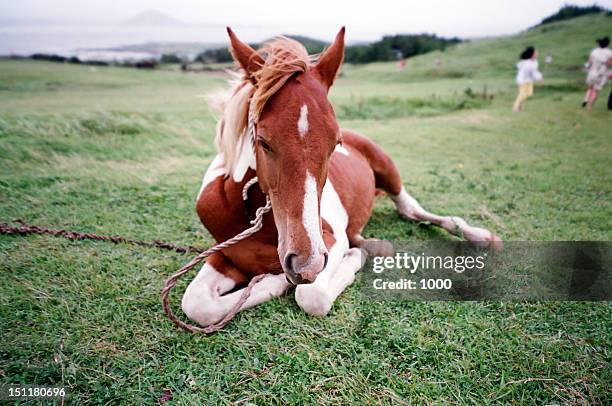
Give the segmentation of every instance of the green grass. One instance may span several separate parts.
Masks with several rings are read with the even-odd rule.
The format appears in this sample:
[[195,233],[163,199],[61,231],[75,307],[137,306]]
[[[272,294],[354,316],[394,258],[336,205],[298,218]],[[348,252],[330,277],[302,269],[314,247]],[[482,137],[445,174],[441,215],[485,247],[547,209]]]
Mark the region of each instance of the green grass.
[[337,105],[336,115],[338,120],[371,119],[375,120],[380,119],[388,119],[413,116],[433,116],[461,110],[481,108],[489,104],[490,100],[489,95],[484,93],[479,95],[474,93],[471,88],[466,88],[461,96],[456,95],[441,97],[435,95],[425,98],[411,98],[389,97],[381,96],[365,98],[357,97],[352,98],[349,103]]
[[[190,256],[97,242],[73,242],[51,237],[0,237],[0,340],[0,383],[67,384],[73,404],[154,403],[169,389],[175,404],[284,403],[369,404],[483,404],[610,404],[611,310],[610,303],[558,302],[517,303],[499,302],[374,302],[361,297],[359,281],[340,296],[328,318],[308,318],[296,305],[291,294],[242,313],[222,331],[209,337],[190,335],[176,329],[163,315],[158,297],[164,278],[187,261]],[[594,39],[610,26],[611,18],[592,16],[551,25],[517,37],[486,40],[410,60],[405,71],[397,74],[393,63],[346,67],[331,95],[342,125],[366,133],[394,157],[408,188],[430,211],[464,216],[474,224],[489,227],[507,240],[610,240],[612,221],[610,114],[601,100],[590,114],[580,109],[582,73],[574,68],[582,63]],[[0,221],[21,218],[40,225],[206,246],[213,242],[196,217],[193,203],[205,168],[213,156],[214,119],[200,96],[225,84],[219,73],[185,75],[173,71],[147,72],[118,68],[101,68],[22,61],[0,61]],[[522,114],[509,113],[515,90],[513,70],[515,56],[526,43],[554,50],[555,63]],[[403,222],[386,199],[379,199],[365,234],[379,238],[413,240],[450,239],[449,235],[429,226]],[[441,54],[446,72],[432,74],[433,60]],[[465,93],[468,87],[476,96],[485,89],[494,99],[484,102]],[[456,108],[463,98],[478,102],[468,108]],[[178,304],[186,279],[171,297]]]

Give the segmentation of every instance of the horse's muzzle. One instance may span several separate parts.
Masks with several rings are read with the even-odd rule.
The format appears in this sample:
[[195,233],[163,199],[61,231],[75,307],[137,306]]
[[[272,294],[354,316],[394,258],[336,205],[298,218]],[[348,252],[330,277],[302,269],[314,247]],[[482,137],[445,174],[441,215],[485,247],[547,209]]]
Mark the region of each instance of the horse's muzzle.
[[291,253],[286,255],[283,264],[283,268],[288,281],[296,285],[313,283],[316,279],[319,273],[326,267],[328,259],[328,253],[326,252],[313,259],[311,257],[307,263],[301,263],[298,255]]

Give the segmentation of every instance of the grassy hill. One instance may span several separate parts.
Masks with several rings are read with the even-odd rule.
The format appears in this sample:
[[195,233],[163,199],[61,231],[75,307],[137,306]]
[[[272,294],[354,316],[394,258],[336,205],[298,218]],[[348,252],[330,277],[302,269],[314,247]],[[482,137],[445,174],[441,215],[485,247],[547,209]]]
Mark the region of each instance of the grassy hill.
[[[381,80],[402,81],[417,81],[444,78],[497,78],[514,74],[519,53],[528,45],[533,45],[540,51],[541,60],[547,53],[553,56],[553,64],[549,67],[545,67],[548,76],[574,80],[583,77],[581,70],[591,49],[596,46],[595,39],[611,34],[612,16],[603,14],[589,15],[568,20],[543,25],[512,36],[475,40],[454,46],[443,52],[436,51],[410,59],[404,71],[397,74],[393,65],[376,63],[365,66],[360,72],[364,76],[374,74]],[[442,64],[439,68],[435,66],[436,59],[441,59]]]
[[[609,359],[612,342],[611,302],[377,302],[363,297],[359,280],[342,294],[326,318],[309,318],[296,306],[292,293],[240,314],[222,331],[211,336],[193,336],[177,330],[163,315],[158,296],[164,280],[191,256],[101,242],[73,242],[45,236],[17,237],[0,236],[0,383],[67,385],[71,404],[156,404],[163,395],[171,392],[173,404],[611,404]],[[394,63],[346,66],[330,94],[341,125],[367,134],[390,154],[402,173],[404,185],[431,212],[462,216],[475,225],[491,228],[505,240],[612,240],[612,215],[610,115],[601,100],[590,114],[579,107],[583,93],[581,65],[597,37],[609,33],[610,17],[590,16],[548,25],[514,36],[476,41],[409,60],[406,70],[397,73]],[[194,201],[204,171],[215,155],[213,143],[215,120],[200,96],[225,85],[226,77],[218,72],[195,74],[0,59],[0,222],[18,218],[49,227],[207,246],[213,242],[195,215]],[[529,43],[554,56],[554,64],[521,115],[509,112],[515,94],[514,65],[521,48]],[[448,240],[452,237],[431,226],[401,221],[388,199],[378,199],[364,236],[402,240]],[[188,281],[186,276],[170,299],[176,306]],[[444,60],[438,69],[434,59]]]

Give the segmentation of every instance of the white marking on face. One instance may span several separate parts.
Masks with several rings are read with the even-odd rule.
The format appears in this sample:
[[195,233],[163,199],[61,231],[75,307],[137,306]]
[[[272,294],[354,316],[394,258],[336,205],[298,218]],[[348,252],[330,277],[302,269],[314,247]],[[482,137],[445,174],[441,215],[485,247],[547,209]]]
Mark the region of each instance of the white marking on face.
[[309,128],[308,115],[308,108],[306,104],[305,104],[301,107],[300,111],[300,115],[297,124],[299,136],[304,137],[307,133]]
[[331,226],[335,241],[329,252],[329,258],[327,266],[317,277],[314,283],[306,285],[297,285],[295,292],[295,299],[299,306],[309,314],[321,316],[327,314],[339,294],[349,285],[353,282],[355,273],[361,266],[361,253],[357,248],[350,252],[346,229],[348,222],[348,215],[329,177],[322,191],[321,204],[321,217]]
[[342,203],[338,194],[329,178],[328,178],[322,192],[321,203],[321,218],[325,220],[331,228],[335,241],[329,252],[328,267],[318,275],[315,284],[320,283],[324,285],[331,283],[331,279],[334,272],[333,268],[338,266],[344,254],[349,247],[348,237],[346,231],[349,219],[347,212]]
[[334,151],[340,153],[345,154],[343,155],[349,156],[349,153],[347,149],[343,146],[339,144],[335,147]]
[[307,171],[304,189],[305,189],[304,201],[302,217],[302,222],[311,244],[311,258],[319,255],[323,247],[323,243],[321,235],[317,187],[316,181],[308,171]]
[[225,175],[224,164],[224,158],[223,154],[218,154],[213,160],[207,169],[204,175],[202,182],[201,187],[198,193],[196,200],[199,200],[200,196],[208,184],[218,177]]
[[242,138],[241,142],[237,144],[236,149],[236,154],[237,158],[236,162],[234,166],[232,177],[235,182],[241,182],[243,179],[249,167],[250,169],[256,169],[256,161],[254,149],[252,143],[251,138],[246,136]]

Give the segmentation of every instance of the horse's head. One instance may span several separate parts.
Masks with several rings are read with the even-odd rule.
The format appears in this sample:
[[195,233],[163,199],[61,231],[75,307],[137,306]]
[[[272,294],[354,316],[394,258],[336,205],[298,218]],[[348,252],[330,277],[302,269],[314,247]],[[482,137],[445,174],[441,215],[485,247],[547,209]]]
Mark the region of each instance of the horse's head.
[[329,160],[341,136],[334,112],[327,96],[343,60],[344,52],[344,27],[338,34],[333,44],[321,54],[316,63],[311,64],[303,47],[288,39],[276,43],[276,48],[265,48],[258,52],[239,40],[228,27],[233,55],[255,87],[251,108],[255,120],[255,140],[256,170],[261,189],[269,195],[278,232],[278,253],[283,269],[290,280],[296,284],[313,282],[326,265],[328,252],[322,236],[322,224],[320,207],[322,191],[327,178]]

